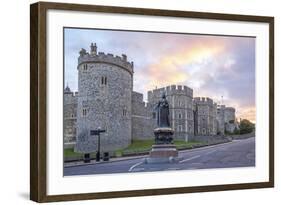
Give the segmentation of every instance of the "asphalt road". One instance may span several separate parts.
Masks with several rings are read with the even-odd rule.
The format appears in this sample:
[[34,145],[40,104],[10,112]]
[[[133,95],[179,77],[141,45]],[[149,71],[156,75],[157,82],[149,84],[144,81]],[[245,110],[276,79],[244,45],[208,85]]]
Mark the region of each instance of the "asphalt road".
[[246,139],[242,140],[236,140],[229,143],[200,148],[192,150],[180,151],[179,156],[180,160],[178,162],[174,163],[149,164],[145,163],[145,157],[136,159],[132,159],[94,164],[76,166],[64,167],[64,176],[78,175],[101,174],[139,172],[166,171],[171,170],[185,170],[215,168],[245,167],[255,166],[255,137]]

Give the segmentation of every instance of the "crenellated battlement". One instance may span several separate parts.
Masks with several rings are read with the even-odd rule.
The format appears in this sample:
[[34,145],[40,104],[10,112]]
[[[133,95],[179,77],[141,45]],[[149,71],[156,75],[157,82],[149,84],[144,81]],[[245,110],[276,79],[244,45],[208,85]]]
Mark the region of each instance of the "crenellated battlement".
[[143,95],[144,94],[134,91],[132,93],[132,101],[139,102],[143,102]]
[[235,108],[231,107],[225,107],[225,110],[231,112],[235,112]]
[[68,95],[72,97],[78,97],[78,92],[74,92],[70,91],[72,92],[64,92],[64,95]]
[[153,91],[148,91],[148,97],[149,99],[154,97],[159,98],[163,92],[165,92],[167,96],[176,95],[183,95],[188,96],[192,98],[193,96],[193,90],[190,88],[186,86],[178,85],[172,85],[164,87],[160,88],[151,90]]
[[67,86],[64,90],[64,104],[77,104],[78,96],[78,92],[75,92],[71,91],[69,87]]
[[203,105],[204,104],[209,105],[213,105],[214,104],[212,99],[207,97],[195,97],[193,100],[195,104]]
[[132,75],[134,66],[133,62],[128,62],[127,60],[127,56],[124,54],[121,55],[123,56],[117,56],[119,55],[114,56],[113,54],[109,53],[105,54],[104,52],[97,52],[97,45],[92,43],[90,47],[90,53],[88,52],[83,48],[80,50],[78,60],[78,67],[77,67],[78,69],[80,65],[84,63],[106,63],[116,65],[126,70]]

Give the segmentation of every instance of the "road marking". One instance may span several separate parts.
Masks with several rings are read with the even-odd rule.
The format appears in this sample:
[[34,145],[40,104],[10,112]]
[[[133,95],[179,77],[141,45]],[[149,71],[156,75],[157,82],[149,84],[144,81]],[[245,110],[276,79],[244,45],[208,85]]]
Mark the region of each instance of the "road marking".
[[143,163],[144,162],[140,162],[138,163],[137,163],[130,167],[130,169],[128,171],[130,172],[136,167]]
[[218,150],[214,150],[207,152],[206,155],[208,155],[217,151]]
[[181,163],[195,159],[201,157],[201,155],[196,155],[196,156],[189,158],[179,161],[179,163]]

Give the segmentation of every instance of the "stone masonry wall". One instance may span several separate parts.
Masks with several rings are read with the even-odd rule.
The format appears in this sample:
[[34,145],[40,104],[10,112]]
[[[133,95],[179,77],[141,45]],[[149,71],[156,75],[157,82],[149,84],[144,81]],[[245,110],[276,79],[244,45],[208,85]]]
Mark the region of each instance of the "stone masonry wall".
[[64,93],[64,110],[63,108],[64,124],[63,126],[64,130],[64,143],[74,143],[76,139],[76,131],[77,111],[77,92],[76,94],[70,91],[71,90],[67,91],[67,89]]
[[[77,112],[77,139],[75,149],[76,152],[92,152],[97,150],[97,136],[90,136],[90,130],[94,130],[99,128],[107,130],[106,132],[101,134],[101,151],[110,151],[126,147],[131,143],[132,129],[132,102],[132,72],[133,68],[127,69],[128,67],[121,67],[122,65],[114,63],[116,59],[112,57],[112,63],[109,63],[109,57],[107,57],[105,62],[101,62],[103,58],[94,57],[91,59],[87,57],[86,61],[83,63],[80,55],[78,70],[78,88],[79,94]],[[128,66],[130,64],[124,63]]]
[[143,94],[133,91],[132,96],[132,138],[135,139],[141,140],[148,139],[154,139],[154,137],[153,130],[156,124],[156,119],[153,118],[153,114],[150,109],[143,100]]

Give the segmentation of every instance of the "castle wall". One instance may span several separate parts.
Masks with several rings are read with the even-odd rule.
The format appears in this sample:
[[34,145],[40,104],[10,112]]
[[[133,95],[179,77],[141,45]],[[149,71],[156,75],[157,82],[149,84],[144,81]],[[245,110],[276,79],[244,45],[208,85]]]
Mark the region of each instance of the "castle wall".
[[132,138],[135,139],[141,140],[150,139],[154,139],[154,137],[153,130],[156,125],[156,119],[153,118],[153,113],[152,113],[150,108],[145,103],[143,100],[143,94],[136,92],[133,91],[132,96]]
[[[84,152],[82,153],[92,152],[97,150],[97,136],[90,136],[90,130],[95,130],[99,128],[107,130],[106,132],[101,134],[101,151],[110,151],[126,147],[131,143],[132,129],[132,75],[132,67],[129,67],[130,63],[124,62],[124,68],[122,63],[120,63],[122,59],[117,58],[110,54],[108,55],[101,54],[101,56],[92,56],[92,58],[87,54],[84,62],[83,59],[83,55],[79,57],[78,74],[78,86],[79,94],[77,110],[77,139],[75,149],[76,152]],[[112,62],[109,61],[112,57]]]
[[64,124],[63,128],[64,130],[64,143],[69,144],[69,143],[72,144],[75,142],[76,138],[76,130],[77,112],[77,93],[76,96],[73,92],[69,91],[71,92],[64,92],[64,110],[63,108]]

